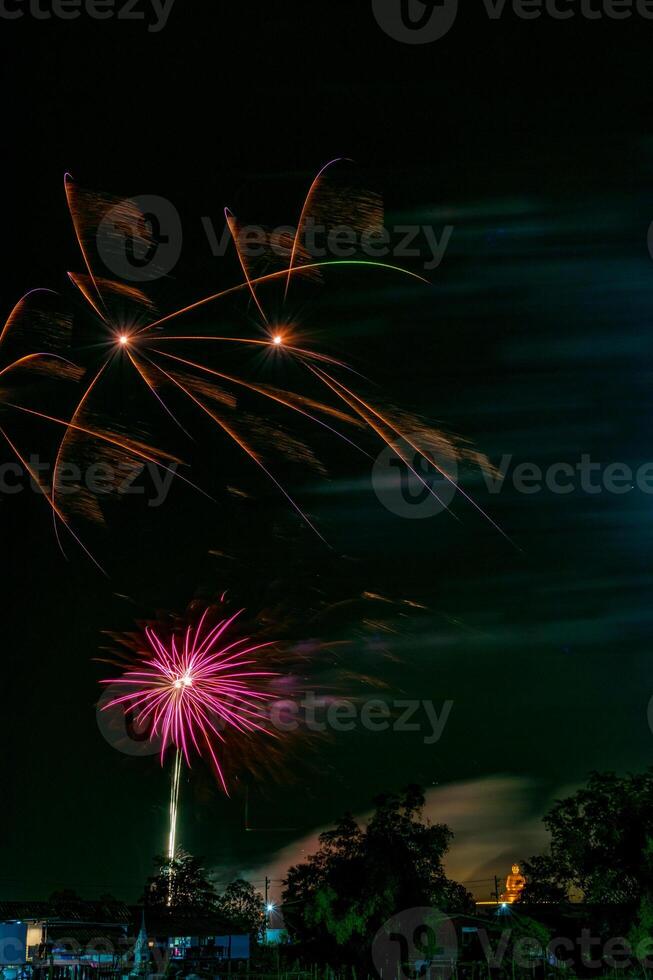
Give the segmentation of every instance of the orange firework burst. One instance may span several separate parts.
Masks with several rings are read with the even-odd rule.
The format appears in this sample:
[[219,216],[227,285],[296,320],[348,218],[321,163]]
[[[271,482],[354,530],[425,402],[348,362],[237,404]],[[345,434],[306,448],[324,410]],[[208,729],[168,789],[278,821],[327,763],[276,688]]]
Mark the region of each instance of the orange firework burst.
[[[153,227],[136,203],[86,192],[67,173],[64,189],[86,272],[68,274],[95,323],[95,334],[104,333],[100,342],[76,344],[75,360],[84,359],[82,392],[66,420],[19,405],[17,409],[65,426],[54,461],[50,503],[54,518],[70,527],[70,507],[77,515],[102,521],[102,513],[95,497],[85,489],[62,504],[60,474],[67,458],[76,451],[88,459],[112,454],[122,467],[137,470],[148,462],[168,469],[180,459],[153,447],[147,433],[135,431],[141,421],[108,422],[102,394],[115,365],[132,372],[145,397],[188,435],[175,409],[181,400],[212,423],[250,462],[261,470],[319,537],[319,531],[273,472],[267,456],[270,450],[320,468],[309,446],[295,436],[270,428],[259,413],[241,410],[243,395],[309,420],[369,456],[358,440],[366,432],[390,448],[430,494],[438,495],[413,465],[416,457],[452,483],[453,479],[439,464],[434,453],[441,447],[450,457],[485,465],[486,459],[407,415],[391,412],[354,390],[347,364],[301,340],[287,309],[293,280],[320,278],[328,268],[348,266],[382,269],[423,281],[418,275],[385,263],[356,259],[315,262],[303,242],[308,222],[330,210],[342,221],[336,197],[325,190],[325,179],[337,161],[331,161],[316,175],[302,205],[296,230],[254,266],[242,247],[238,221],[228,208],[225,213],[244,280],[162,316],[144,289],[99,275],[98,229],[109,215],[132,249],[154,247]],[[250,352],[275,356],[277,368],[298,366],[312,386],[319,386],[318,398],[293,388],[281,388],[243,376],[242,368],[228,369],[228,356]],[[247,294],[260,322],[253,335],[230,335],[229,330],[188,326],[195,311],[213,312],[221,300]],[[380,222],[378,200],[371,194],[360,194],[348,203],[354,221],[367,228]],[[272,318],[268,311],[273,299],[282,314]],[[457,488],[478,509],[479,505]]]

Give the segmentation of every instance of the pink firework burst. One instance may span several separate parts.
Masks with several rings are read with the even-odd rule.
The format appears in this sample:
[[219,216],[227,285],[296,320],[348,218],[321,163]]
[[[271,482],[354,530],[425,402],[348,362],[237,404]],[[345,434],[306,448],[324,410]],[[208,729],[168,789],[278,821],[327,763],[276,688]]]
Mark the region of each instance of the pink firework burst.
[[208,755],[227,794],[228,788],[216,750],[217,743],[226,743],[229,730],[240,735],[272,734],[266,726],[264,703],[275,696],[257,687],[263,679],[275,676],[273,672],[257,670],[252,654],[273,644],[268,642],[251,645],[251,637],[241,637],[225,644],[229,629],[244,610],[238,612],[210,627],[206,625],[207,609],[196,626],[188,626],[180,633],[173,633],[165,643],[151,626],[144,629],[148,650],[142,654],[138,665],[121,676],[101,683],[125,685],[129,691],[105,704],[103,710],[118,706],[127,714],[132,712],[139,725],[149,724],[150,738],[161,738],[161,763],[169,747],[174,746],[189,765],[192,749],[200,756]]

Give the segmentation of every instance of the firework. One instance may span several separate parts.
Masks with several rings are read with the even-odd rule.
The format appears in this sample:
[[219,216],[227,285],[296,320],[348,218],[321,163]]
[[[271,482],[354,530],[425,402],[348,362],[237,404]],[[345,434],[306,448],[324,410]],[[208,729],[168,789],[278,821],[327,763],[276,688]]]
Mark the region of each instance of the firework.
[[[294,568],[301,567],[278,592],[276,582],[267,598],[259,595],[255,620],[228,608],[224,593],[219,603],[209,606],[194,602],[180,617],[167,613],[128,632],[110,632],[100,662],[111,665],[110,679],[101,682],[107,690],[101,701],[102,709],[129,730],[137,731],[139,746],[148,739],[150,751],[171,768],[167,852],[171,861],[178,855],[180,786],[188,766],[198,760],[225,793],[244,796],[252,785],[264,792],[273,783],[283,784],[301,778],[301,773],[321,771],[325,761],[320,751],[335,736],[332,728],[314,715],[316,708],[328,718],[329,705],[343,701],[364,703],[370,696],[383,697],[388,685],[378,676],[380,662],[396,663],[406,616],[424,608],[415,602],[364,591],[351,593],[341,582],[340,562],[333,557],[318,561],[312,550],[307,565],[297,556]],[[262,558],[262,579],[272,582],[274,575]],[[326,600],[325,580],[331,583],[326,590],[337,594]]]
[[217,744],[226,742],[226,733],[232,730],[243,735],[266,731],[262,706],[273,695],[259,688],[261,679],[273,676],[271,672],[255,669],[254,653],[270,646],[270,642],[251,644],[248,637],[227,641],[229,629],[243,611],[221,620],[210,628],[205,627],[206,611],[196,627],[188,626],[182,636],[172,635],[165,641],[150,627],[145,628],[145,637],[149,648],[138,667],[127,671],[121,678],[102,682],[128,687],[127,693],[110,701],[105,708],[120,705],[124,710],[135,714],[140,725],[150,721],[152,736],[161,738],[161,761],[171,747],[175,747],[189,766],[192,753],[207,754],[225,791],[227,786],[216,750]]
[[[58,517],[69,527],[73,516],[103,523],[103,514],[96,498],[87,488],[61,499],[61,474],[67,461],[76,453],[86,461],[108,458],[114,469],[138,471],[148,461],[169,470],[181,457],[155,448],[141,421],[146,401],[188,437],[189,432],[180,419],[178,404],[200,414],[268,478],[316,535],[322,535],[273,471],[272,453],[322,474],[325,470],[306,441],[270,423],[267,419],[271,407],[320,427],[371,459],[375,450],[360,443],[369,436],[390,448],[430,495],[438,497],[429,480],[414,467],[417,457],[450,483],[497,528],[494,523],[437,462],[439,454],[489,469],[486,458],[411,416],[387,409],[355,390],[349,365],[303,340],[298,315],[290,316],[291,284],[298,279],[310,281],[322,276],[329,268],[356,267],[375,268],[425,281],[415,274],[385,263],[356,259],[314,262],[303,241],[309,219],[335,224],[349,215],[349,223],[367,229],[381,223],[379,199],[368,193],[337,195],[326,181],[339,161],[335,159],[322,168],[312,183],[300,209],[296,232],[277,247],[253,261],[242,250],[239,221],[228,208],[225,212],[244,280],[161,316],[146,290],[99,276],[98,228],[110,214],[123,239],[146,249],[154,245],[151,226],[134,203],[81,190],[68,173],[65,178],[66,199],[86,272],[68,274],[90,315],[93,335],[77,338],[69,357],[83,364],[81,390],[68,416],[55,417],[24,406],[16,407],[64,428],[54,459],[50,502],[56,527]],[[248,297],[260,325],[250,335],[232,334],[223,314],[220,329],[215,330],[216,310],[226,298]],[[130,414],[119,421],[111,418],[114,402],[105,391],[117,371],[122,389],[129,386]],[[272,357],[275,369],[304,376],[304,386],[277,387],[258,379]],[[256,352],[265,358],[256,365],[259,376],[255,382],[243,373],[242,362]],[[135,420],[131,404],[137,396],[143,400]],[[201,310],[205,320],[198,327],[195,314]],[[282,312],[273,318],[269,311],[272,307]],[[234,356],[241,362],[230,368]],[[243,399],[254,408],[243,408]]]
[[148,726],[149,737],[161,742],[160,754],[162,765],[168,752],[174,750],[169,811],[168,856],[171,863],[176,855],[179,800],[183,762],[190,766],[193,753],[209,760],[224,791],[229,794],[220,753],[228,752],[230,739],[234,736],[248,737],[270,733],[266,720],[265,705],[274,695],[262,686],[273,676],[273,672],[256,669],[255,654],[273,644],[269,642],[252,643],[249,637],[230,638],[230,630],[243,610],[210,625],[208,608],[194,627],[190,625],[165,637],[148,625],[144,632],[144,648],[137,663],[125,671],[121,677],[101,682],[126,688],[126,693],[112,699],[103,706],[103,710],[119,707],[125,714],[132,714],[139,725]]
[[[109,280],[94,272],[101,258],[97,253],[97,230],[100,219],[110,213],[115,226],[143,249],[153,245],[151,228],[134,203],[84,191],[66,174],[65,183],[67,203],[87,273],[68,273],[104,332],[104,340],[94,348],[100,360],[88,373],[85,386],[57,455],[52,499],[58,494],[56,475],[74,436],[80,437],[81,422],[108,375],[110,366],[118,360],[133,369],[135,379],[154,400],[161,411],[188,435],[171,404],[180,396],[219,429],[267,477],[317,535],[321,534],[273,472],[259,445],[273,445],[276,452],[320,467],[307,445],[296,439],[279,437],[258,414],[240,412],[239,396],[244,393],[276,404],[319,425],[355,447],[354,441],[335,428],[337,422],[356,427],[361,424],[361,415],[297,391],[279,389],[262,383],[253,383],[236,370],[232,372],[206,362],[208,348],[286,355],[308,369],[347,368],[342,362],[326,354],[298,344],[290,329],[271,323],[260,296],[263,289],[283,285],[285,302],[292,278],[321,275],[327,267],[368,266],[422,279],[407,271],[381,262],[353,260],[309,261],[301,242],[302,230],[323,175],[333,161],[317,175],[302,206],[297,232],[287,243],[288,266],[254,275],[239,245],[237,220],[227,208],[225,214],[245,280],[165,315],[157,317],[153,301],[142,289]],[[223,300],[249,293],[263,322],[258,336],[231,336],[227,334],[180,332],[180,319]],[[188,346],[200,349],[196,356],[188,355]],[[315,371],[315,378],[324,383],[324,377]]]

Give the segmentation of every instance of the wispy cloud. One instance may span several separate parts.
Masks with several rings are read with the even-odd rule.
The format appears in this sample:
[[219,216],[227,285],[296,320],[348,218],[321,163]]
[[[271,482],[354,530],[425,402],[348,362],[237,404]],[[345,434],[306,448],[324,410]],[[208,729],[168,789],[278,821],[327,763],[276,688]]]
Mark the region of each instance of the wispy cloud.
[[[427,789],[424,816],[434,823],[441,822],[448,824],[456,835],[445,863],[448,875],[456,880],[471,883],[467,886],[479,898],[486,897],[493,886],[491,880],[493,875],[506,876],[512,862],[540,851],[546,844],[546,834],[539,814],[533,810],[534,783],[528,779],[508,775],[496,774],[483,779],[458,782]],[[319,834],[328,828],[324,825],[281,849],[264,865],[240,870],[240,874],[257,884],[267,876],[273,881],[271,897],[278,902],[281,892],[281,881],[287,873],[289,867],[306,859],[319,848]],[[213,870],[222,879],[230,876],[235,870],[223,867]],[[359,821],[364,822],[371,816],[369,812],[356,815]]]

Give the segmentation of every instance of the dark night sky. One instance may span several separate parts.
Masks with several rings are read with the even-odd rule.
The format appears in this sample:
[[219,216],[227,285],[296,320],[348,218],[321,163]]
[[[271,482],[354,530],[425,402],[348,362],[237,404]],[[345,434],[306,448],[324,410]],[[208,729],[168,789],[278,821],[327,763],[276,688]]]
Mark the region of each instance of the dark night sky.
[[[517,462],[623,462],[635,468],[651,458],[648,423],[653,405],[650,332],[653,276],[646,235],[653,216],[653,153],[649,23],[489,20],[465,8],[448,37],[425,47],[401,45],[382,34],[366,0],[310,4],[289,0],[217,3],[177,0],[166,30],[150,35],[141,24],[7,21],[0,28],[4,82],[2,158],[6,252],[0,286],[3,314],[31,286],[66,289],[65,271],[80,268],[61,184],[66,169],[87,186],[124,194],[157,193],[175,202],[185,227],[184,251],[173,284],[182,299],[205,294],[236,271],[210,256],[199,217],[219,218],[225,202],[273,224],[292,220],[305,186],[321,163],[339,153],[354,158],[362,178],[384,193],[389,220],[455,225],[450,247],[428,290],[387,279],[348,280],[309,310],[335,353],[352,355],[392,401],[469,438],[496,463],[507,453]],[[154,759],[131,759],[111,750],[98,731],[95,715],[101,630],[128,628],[136,618],[230,587],[254,610],[283,588],[302,606],[297,556],[329,602],[367,590],[416,599],[429,608],[404,623],[395,648],[403,663],[383,676],[393,691],[455,705],[443,739],[433,747],[409,735],[341,735],[326,747],[298,782],[251,792],[252,824],[294,830],[245,834],[242,791],[224,800],[199,762],[185,788],[184,844],[215,869],[256,870],[348,809],[364,814],[374,794],[417,781],[432,789],[430,815],[459,813],[466,843],[492,826],[497,833],[477,853],[470,844],[456,866],[470,879],[500,871],[532,841],[537,820],[555,794],[578,783],[592,768],[640,769],[649,764],[653,739],[649,727],[653,498],[644,494],[518,494],[507,486],[495,497],[471,477],[466,486],[517,544],[514,549],[468,506],[455,506],[461,519],[401,520],[383,509],[371,490],[369,467],[331,447],[329,492],[315,479],[302,497],[335,548],[332,554],[307,537],[263,484],[260,512],[202,503],[179,487],[162,510],[125,509],[100,547],[111,574],[105,581],[72,548],[66,564],[57,549],[46,507],[30,494],[0,499],[3,587],[2,791],[0,850],[0,898],[42,897],[58,886],[134,899],[164,836],[167,778]],[[464,807],[450,804],[455,783],[467,786]],[[233,567],[209,554],[226,544]],[[212,466],[236,466],[231,457],[215,456]]]

